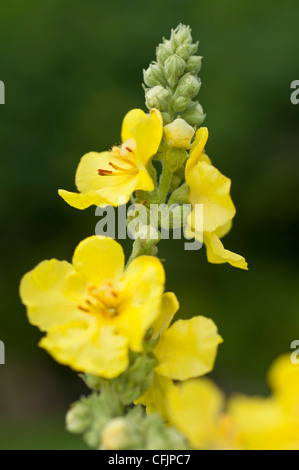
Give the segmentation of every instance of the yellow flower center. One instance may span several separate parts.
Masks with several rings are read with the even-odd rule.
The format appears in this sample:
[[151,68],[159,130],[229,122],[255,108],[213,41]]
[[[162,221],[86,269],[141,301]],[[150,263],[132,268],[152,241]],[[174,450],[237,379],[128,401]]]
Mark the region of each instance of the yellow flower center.
[[118,147],[116,146],[112,148],[111,152],[111,156],[113,161],[110,161],[109,164],[112,170],[99,169],[97,173],[101,176],[108,176],[131,175],[136,175],[139,171],[135,163],[135,157],[136,143],[134,139],[130,139]]
[[99,315],[103,315],[105,317],[111,318],[118,315],[117,307],[118,307],[120,301],[119,297],[119,293],[116,291],[115,287],[111,281],[107,281],[99,287],[91,284],[87,288],[87,297],[85,300],[83,305],[79,305],[79,309],[84,312],[91,314]]

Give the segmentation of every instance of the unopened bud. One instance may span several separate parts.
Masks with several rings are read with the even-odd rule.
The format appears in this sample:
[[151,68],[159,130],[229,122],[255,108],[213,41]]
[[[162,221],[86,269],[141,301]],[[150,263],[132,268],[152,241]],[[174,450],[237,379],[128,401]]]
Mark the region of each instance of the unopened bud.
[[158,63],[151,63],[147,70],[144,70],[143,73],[144,77],[144,81],[147,86],[152,87],[159,85],[166,86],[167,82],[165,77],[164,70],[162,65]]
[[166,141],[170,147],[182,148],[189,149],[191,140],[194,135],[194,129],[183,119],[179,118],[174,121],[168,125],[164,126],[164,133]]
[[181,78],[172,99],[172,105],[174,110],[179,112],[185,110],[190,103],[191,99],[196,96],[199,90],[201,85],[201,81],[192,74],[188,73]]
[[186,25],[181,24],[173,31],[173,35],[175,35],[176,39],[182,44],[191,44],[192,42],[192,37],[191,30],[190,26],[186,26]]
[[192,74],[196,74],[201,70],[202,62],[202,57],[200,56],[190,56],[186,63],[186,67],[185,71],[190,73]]
[[166,39],[163,44],[161,44],[157,47],[156,52],[157,61],[161,63],[161,64],[165,64],[164,63],[168,57],[174,54],[174,51],[170,43],[170,41],[166,41]]
[[186,110],[181,113],[181,117],[189,124],[192,126],[200,126],[203,122],[206,116],[204,113],[202,106],[197,102],[191,102],[191,103]]
[[74,404],[67,414],[66,417],[66,427],[69,432],[79,434],[85,432],[90,426],[91,423],[89,406],[81,402],[77,402],[79,403]]
[[172,148],[167,151],[164,158],[164,161],[169,168],[174,172],[175,171],[183,165],[186,160],[187,156],[187,153],[185,149],[177,148]]
[[120,418],[115,418],[110,421],[105,427],[102,432],[101,439],[102,437],[102,444],[105,450],[115,450],[122,449],[125,445],[127,441],[127,429],[126,422],[124,418],[118,417]]
[[182,45],[178,46],[177,51],[176,49],[176,54],[186,61],[189,58],[193,51],[193,47],[191,45],[187,44],[186,45]]
[[161,113],[164,125],[169,124],[171,122],[171,118],[170,114],[166,112],[163,112]]
[[170,86],[174,88],[177,84],[180,78],[184,73],[186,64],[184,60],[180,57],[175,54],[171,56],[166,60],[164,65],[165,73],[167,80]]
[[159,111],[163,111],[168,108],[171,95],[169,91],[161,86],[155,86],[147,91],[145,96],[146,98],[146,106],[150,109],[155,108],[161,110]]

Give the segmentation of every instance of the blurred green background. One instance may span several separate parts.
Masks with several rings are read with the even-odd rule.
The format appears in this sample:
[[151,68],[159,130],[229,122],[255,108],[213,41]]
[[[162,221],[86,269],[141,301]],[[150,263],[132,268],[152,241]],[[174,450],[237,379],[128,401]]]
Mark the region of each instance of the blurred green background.
[[228,392],[236,390],[252,393],[267,393],[265,374],[272,360],[281,353],[289,350],[291,341],[299,337],[298,252],[298,188],[299,108],[290,103],[290,83],[299,77],[298,1],[253,1],[153,0],[149,2],[138,0],[117,1],[113,0],[11,0],[0,4],[0,78],[6,84],[6,104],[0,107],[1,170],[0,175],[1,261],[0,274],[1,296],[0,337],[6,344],[6,365],[0,367],[0,449],[36,449],[85,448],[80,440],[64,432],[64,415],[70,403],[86,391],[75,373],[55,363],[37,344],[40,333],[28,324],[18,296],[18,286],[21,276],[43,259],[53,257],[70,260],[76,243],[94,232],[96,221],[94,208],[81,212],[69,207],[57,195],[57,188],[74,189],[74,174],[80,157],[89,150],[106,150],[119,141],[122,118],[129,109],[143,106],[142,71],[154,58],[155,46],[180,22],[192,25],[194,40],[200,40],[199,53],[205,57],[201,74],[203,83],[199,99],[206,113],[210,136],[207,150],[215,165],[226,175],[232,178],[232,194],[237,210],[234,228],[225,240],[226,247],[246,256],[250,269],[247,273],[225,265],[209,265],[204,251],[185,252],[181,241],[161,242],[160,255],[166,258],[167,288],[176,292],[181,304],[180,314],[186,317],[199,314],[214,318],[225,341],[220,348],[213,377]]

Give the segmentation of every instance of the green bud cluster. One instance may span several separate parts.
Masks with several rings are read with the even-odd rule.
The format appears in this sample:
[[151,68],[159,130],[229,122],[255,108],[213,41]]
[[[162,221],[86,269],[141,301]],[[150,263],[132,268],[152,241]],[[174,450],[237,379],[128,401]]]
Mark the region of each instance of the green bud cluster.
[[187,123],[193,126],[200,126],[205,119],[205,115],[201,106],[197,101],[193,101],[200,89],[201,85],[201,81],[197,75],[201,70],[202,57],[197,55],[198,43],[194,44],[192,42],[191,27],[180,24],[176,29],[172,30],[170,40],[163,39],[163,42],[156,48],[156,61],[151,63],[147,70],[144,70],[144,77],[146,106],[150,109],[154,108],[159,109],[162,113],[163,121],[165,125],[173,121],[178,115],[184,119]]
[[152,340],[147,343],[146,351],[141,354],[132,353],[130,364],[129,368],[117,378],[110,380],[91,375],[84,375],[83,377],[87,385],[93,390],[90,396],[82,398],[72,405],[66,417],[66,426],[68,431],[75,434],[82,434],[84,440],[88,446],[100,450],[161,449],[188,449],[186,440],[177,430],[165,425],[159,414],[147,416],[142,406],[138,405],[132,408],[132,404],[150,387],[153,377],[153,370],[157,363],[152,351],[156,341]]

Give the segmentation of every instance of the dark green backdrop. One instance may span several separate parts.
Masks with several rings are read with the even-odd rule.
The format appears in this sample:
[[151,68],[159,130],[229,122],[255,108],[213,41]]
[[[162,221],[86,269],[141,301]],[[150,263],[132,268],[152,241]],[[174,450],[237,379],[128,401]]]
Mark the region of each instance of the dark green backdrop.
[[246,256],[250,267],[249,273],[227,266],[208,265],[204,251],[184,253],[181,242],[161,242],[160,253],[166,258],[167,288],[176,292],[181,303],[181,315],[186,317],[199,314],[214,318],[225,341],[220,349],[213,377],[229,392],[236,390],[266,394],[265,373],[273,358],[289,349],[291,341],[299,337],[298,254],[298,137],[299,107],[290,103],[290,83],[299,77],[298,1],[256,1],[151,0],[104,1],[96,0],[9,0],[0,6],[0,79],[6,84],[6,104],[0,107],[0,136],[1,170],[0,174],[1,262],[0,272],[1,294],[0,339],[5,342],[7,364],[0,367],[0,448],[73,448],[81,442],[63,432],[64,411],[85,389],[73,372],[57,364],[36,346],[40,333],[28,324],[18,296],[18,286],[21,276],[41,260],[52,257],[70,260],[74,247],[84,237],[94,233],[95,222],[94,208],[81,212],[67,206],[57,195],[57,188],[73,189],[75,171],[80,157],[89,150],[104,150],[120,140],[121,119],[130,108],[143,107],[142,71],[154,57],[155,45],[180,22],[192,25],[194,39],[200,40],[199,53],[204,56],[200,100],[207,115],[210,138],[207,149],[215,165],[233,181],[232,195],[238,211],[233,230],[225,241],[226,247]]

